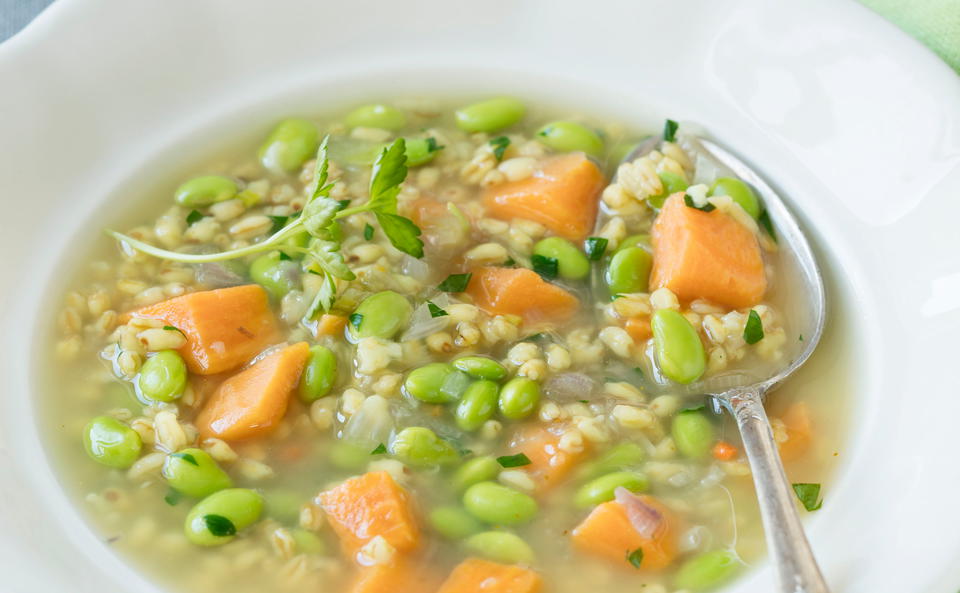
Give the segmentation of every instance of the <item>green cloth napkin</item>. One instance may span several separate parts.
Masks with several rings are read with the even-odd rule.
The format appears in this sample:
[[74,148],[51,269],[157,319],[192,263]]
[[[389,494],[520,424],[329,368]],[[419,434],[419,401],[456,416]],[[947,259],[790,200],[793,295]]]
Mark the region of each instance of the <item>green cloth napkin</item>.
[[960,73],[960,0],[860,0],[863,4],[872,9],[920,41],[946,61],[954,70]]

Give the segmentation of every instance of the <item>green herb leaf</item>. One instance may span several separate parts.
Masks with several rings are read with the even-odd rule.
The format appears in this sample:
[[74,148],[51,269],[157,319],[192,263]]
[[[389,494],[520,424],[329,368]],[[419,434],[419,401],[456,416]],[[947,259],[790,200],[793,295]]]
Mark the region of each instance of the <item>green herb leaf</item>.
[[501,264],[501,267],[514,267],[517,265],[515,260],[511,257],[509,257],[506,261]]
[[804,339],[803,335],[801,333],[799,336],[799,341],[801,341],[801,343]]
[[693,198],[687,194],[684,194],[684,202],[686,206],[695,209],[705,212],[710,212],[716,209],[714,205],[708,202],[703,206],[697,206],[693,200]]
[[361,322],[362,324],[363,316],[362,314],[354,313],[349,316],[349,322],[355,329],[359,329]]
[[822,499],[820,498],[821,484],[817,483],[793,483],[792,487],[797,497],[801,502],[805,509],[809,512],[815,511],[821,508],[822,504]]
[[231,520],[221,515],[211,514],[206,514],[202,518],[211,534],[218,537],[225,537],[235,535],[237,531],[235,526]]
[[318,197],[307,203],[300,218],[305,229],[309,232],[311,236],[323,239],[328,238],[328,229],[336,214],[340,209],[339,202],[327,197]]
[[530,459],[523,453],[512,455],[496,457],[497,462],[504,468],[510,468],[526,466],[532,463]]
[[755,310],[751,309],[747,319],[743,334],[744,341],[748,344],[754,344],[760,341],[764,336],[764,331],[761,318]]
[[285,227],[290,217],[286,216],[282,216],[268,215],[272,222],[273,223],[269,234],[274,234],[276,233]]
[[640,569],[644,556],[642,548],[638,548],[630,552],[628,552],[626,556],[627,561],[636,569]]
[[644,370],[640,367],[634,367],[633,370],[635,372],[642,378],[645,377]]
[[557,277],[559,264],[557,259],[545,256],[535,254],[531,256],[531,264],[534,271],[546,279],[553,279]]
[[315,190],[312,193],[310,202],[320,197],[328,197],[333,184],[327,184],[329,163],[327,153],[327,148],[329,140],[329,135],[325,135],[318,148],[314,173]]
[[312,258],[310,263],[307,267],[307,270],[324,271],[336,278],[347,280],[353,280],[356,276],[344,262],[343,255],[339,252],[340,244],[332,241],[318,240],[314,240],[311,245],[307,253]]
[[758,218],[758,222],[774,242],[778,244],[778,239],[771,219],[768,212],[765,208]]
[[180,333],[185,335],[183,331],[178,328],[174,326],[169,325],[165,325],[164,327],[163,325],[163,329],[167,331],[176,331]]
[[579,399],[581,400],[577,400],[581,403],[588,404],[590,403],[589,400],[585,399]]
[[463,274],[451,274],[442,282],[438,286],[438,290],[446,292],[457,293],[465,291],[469,283],[472,276],[471,272]]
[[303,318],[306,322],[312,321],[320,311],[329,311],[332,307],[335,301],[337,291],[336,282],[333,276],[324,270],[318,271],[308,269],[308,272],[323,276],[324,280],[318,292],[309,306]]
[[363,207],[368,210],[392,214],[396,214],[397,204],[397,196],[400,190],[401,183],[405,180],[408,170],[406,166],[405,142],[404,138],[398,138],[388,147],[384,148],[373,165],[370,188],[370,200]]
[[448,315],[447,311],[446,311],[432,302],[427,300],[427,306],[432,318],[442,317]]
[[423,257],[423,241],[419,239],[421,231],[410,219],[396,214],[376,211],[375,215],[380,226],[390,242],[395,248],[407,254],[417,258]]
[[387,453],[387,448],[384,443],[380,443],[371,451],[370,455],[379,455]]
[[363,234],[365,240],[369,241],[373,238],[374,230],[373,226],[369,224],[365,224]]
[[164,501],[171,506],[176,506],[182,498],[181,494],[176,490],[171,488],[164,497]]
[[607,248],[609,242],[607,238],[597,237],[589,237],[585,242],[585,250],[589,260],[594,261],[599,261],[603,256]]
[[432,136],[427,138],[427,148],[428,154],[433,154],[431,153],[438,152],[446,147],[442,145],[439,145],[436,139]]
[[538,342],[544,341],[548,338],[547,334],[540,332],[525,336],[521,341]]
[[679,125],[676,121],[670,119],[666,119],[664,124],[663,135],[664,141],[669,142],[674,142],[676,138],[676,133],[678,129]]
[[289,261],[293,259],[286,253],[282,251],[280,251],[278,257],[279,261]]
[[350,204],[351,200],[348,199],[345,199],[337,201],[339,211],[345,210]]
[[172,457],[179,458],[195,466],[199,466],[197,461],[193,455],[188,453],[174,453],[169,455]]
[[190,211],[190,213],[186,217],[187,226],[191,226],[195,223],[203,219],[204,215],[195,209]]
[[500,136],[490,140],[489,143],[493,148],[493,153],[497,161],[502,161],[505,151],[509,146],[511,142],[508,136]]

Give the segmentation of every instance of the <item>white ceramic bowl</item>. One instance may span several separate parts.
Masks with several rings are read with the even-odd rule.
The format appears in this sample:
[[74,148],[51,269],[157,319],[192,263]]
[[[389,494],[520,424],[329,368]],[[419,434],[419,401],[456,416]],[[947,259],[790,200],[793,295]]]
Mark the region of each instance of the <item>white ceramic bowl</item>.
[[[86,527],[49,467],[34,413],[37,377],[50,371],[37,355],[62,273],[72,248],[88,244],[103,214],[125,206],[130,191],[170,181],[167,173],[223,147],[227,139],[263,131],[244,129],[245,123],[355,98],[416,92],[507,92],[610,112],[631,121],[655,112],[695,121],[754,164],[788,196],[808,227],[832,279],[831,294],[848,305],[832,321],[850,351],[855,418],[836,481],[826,494],[826,505],[808,521],[809,533],[827,576],[838,593],[955,592],[960,583],[960,505],[954,503],[960,484],[960,401],[954,368],[960,313],[960,80],[934,56],[858,4],[834,0],[774,1],[592,2],[490,0],[479,4],[439,0],[272,3],[61,0],[0,49],[0,219],[3,395],[0,399],[0,590],[13,592],[155,592]],[[773,591],[771,568],[764,565],[731,588],[744,593]]]

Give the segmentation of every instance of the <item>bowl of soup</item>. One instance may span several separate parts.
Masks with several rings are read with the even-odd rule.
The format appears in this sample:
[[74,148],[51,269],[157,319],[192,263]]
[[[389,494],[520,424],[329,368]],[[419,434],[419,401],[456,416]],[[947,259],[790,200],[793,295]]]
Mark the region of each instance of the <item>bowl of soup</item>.
[[[857,246],[840,225],[892,224],[897,206],[830,210],[788,152],[723,119],[726,110],[685,94],[693,77],[657,95],[658,84],[625,82],[617,70],[562,76],[536,61],[498,71],[469,36],[448,56],[427,61],[413,43],[407,52],[331,60],[315,72],[292,60],[281,76],[255,75],[258,54],[234,94],[206,91],[196,109],[176,105],[171,129],[150,120],[148,108],[119,110],[93,141],[92,154],[114,159],[77,187],[77,199],[45,194],[52,212],[32,229],[57,230],[35,253],[50,266],[26,281],[33,299],[16,324],[31,328],[27,363],[13,373],[29,383],[29,396],[12,398],[8,415],[33,419],[7,432],[6,451],[20,451],[9,473],[29,468],[16,497],[35,491],[36,538],[56,538],[47,555],[81,571],[81,588],[114,581],[132,591],[516,592],[769,590],[762,525],[737,429],[697,387],[728,373],[759,374],[783,364],[804,344],[796,321],[805,299],[756,191],[697,149],[697,135],[714,137],[738,150],[780,188],[809,233],[828,278],[829,318],[825,337],[810,362],[767,400],[773,432],[820,558],[834,586],[865,587],[843,548],[879,527],[873,514],[896,501],[864,501],[877,469],[875,440],[882,426],[898,425],[896,409],[878,405],[907,371],[881,366],[894,342],[878,341],[879,320],[901,293],[863,293],[880,281],[863,256],[875,242]],[[44,587],[65,576],[24,570],[21,582]],[[644,138],[661,136],[654,150],[638,158],[625,158]],[[12,510],[4,518],[23,542],[28,522]],[[181,30],[174,13],[161,10],[158,30]],[[149,141],[120,141],[134,121]],[[668,21],[677,15],[662,7],[650,13]],[[387,26],[374,18],[364,36]],[[62,14],[89,9],[69,2]],[[344,23],[361,16],[344,8]]]

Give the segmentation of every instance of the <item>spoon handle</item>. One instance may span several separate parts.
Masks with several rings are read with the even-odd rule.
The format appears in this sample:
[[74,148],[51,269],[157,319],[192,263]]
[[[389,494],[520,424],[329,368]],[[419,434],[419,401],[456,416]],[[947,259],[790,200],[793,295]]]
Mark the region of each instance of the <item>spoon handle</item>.
[[723,403],[735,417],[741,434],[747,457],[750,463],[765,529],[767,543],[777,566],[783,593],[829,593],[829,589],[818,567],[798,516],[794,494],[786,477],[769,422],[762,401],[762,393],[755,389],[743,389],[722,398]]

